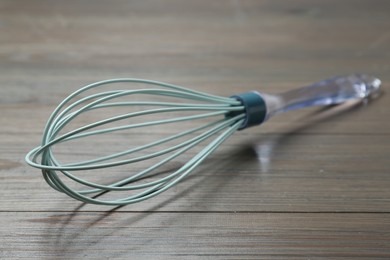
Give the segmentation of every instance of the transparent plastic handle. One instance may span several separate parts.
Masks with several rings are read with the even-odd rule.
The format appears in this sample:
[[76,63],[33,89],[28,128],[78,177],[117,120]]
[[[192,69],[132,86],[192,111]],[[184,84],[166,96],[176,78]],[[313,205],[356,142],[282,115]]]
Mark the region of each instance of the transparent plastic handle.
[[357,74],[344,77],[340,76],[318,82],[306,87],[301,88],[276,95],[272,95],[260,93],[265,102],[267,111],[266,114],[266,119],[279,113],[287,111],[311,106],[339,104],[349,100],[359,99],[363,99],[370,96],[379,91],[381,83],[379,79],[372,76],[361,74]]

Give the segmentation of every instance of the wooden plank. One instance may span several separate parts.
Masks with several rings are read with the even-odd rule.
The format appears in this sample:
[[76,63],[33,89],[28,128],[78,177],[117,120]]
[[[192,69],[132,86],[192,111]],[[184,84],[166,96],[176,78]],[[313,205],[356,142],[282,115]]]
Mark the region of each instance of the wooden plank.
[[[390,180],[388,155],[390,151],[389,139],[379,135],[323,135],[291,134],[289,135],[239,135],[224,144],[189,177],[181,182],[173,189],[152,200],[130,206],[129,209],[144,210],[161,204],[160,210],[183,210],[200,211],[208,210],[281,211],[370,211],[389,212],[389,190]],[[15,142],[16,139],[10,143],[6,140],[7,147],[11,147],[1,165],[4,188],[0,192],[1,205],[3,210],[24,210],[28,208],[35,210],[53,210],[61,204],[61,209],[74,209],[79,203],[51,189],[44,181],[39,171],[24,165],[21,151],[27,148]],[[112,168],[108,171],[119,176],[129,175],[132,168],[130,164],[124,175]],[[97,181],[104,181],[108,173],[94,172]],[[103,151],[95,149],[96,154]],[[97,208],[87,207],[86,209],[92,210]],[[88,173],[89,180],[92,173]],[[96,147],[105,147],[103,144]],[[195,155],[191,152],[188,156]]]
[[63,259],[88,257],[89,258],[131,259],[235,259],[240,258],[253,259],[388,259],[390,255],[390,218],[388,214],[327,214],[211,213],[176,212],[172,213],[116,212],[93,212],[89,213],[77,212],[72,213],[2,212],[0,216],[2,223],[2,242],[0,246],[0,255],[2,259],[38,258]]
[[[386,20],[388,16],[388,1],[352,3],[335,1],[314,3],[306,1],[295,1],[289,5],[259,1],[234,1],[230,5],[218,0],[213,4],[201,0],[196,4],[181,3],[181,1],[168,1],[163,9],[159,9],[161,2],[153,1],[149,4],[141,5],[120,1],[115,5],[108,7],[101,2],[92,6],[88,1],[48,4],[41,1],[23,4],[12,1],[3,1],[2,16],[5,25],[1,28],[4,36],[0,40],[2,79],[13,88],[0,90],[11,91],[24,100],[48,98],[38,93],[48,92],[52,95],[63,92],[71,85],[79,86],[81,81],[87,82],[114,77],[143,77],[174,82],[194,87],[196,82],[207,89],[213,89],[216,84],[238,90],[245,86],[258,89],[269,90],[287,81],[289,87],[339,74],[361,71],[388,78],[388,36],[389,26]],[[190,26],[191,33],[181,37]]]
[[[246,0],[184,1],[177,0],[117,1],[113,3],[101,0],[92,2],[85,0],[53,1],[40,0],[28,1],[0,0],[0,259],[34,258],[39,259],[102,258],[188,259],[197,258],[226,259],[390,259],[390,188],[390,137],[389,86],[390,28],[390,2],[385,0],[267,1]],[[142,203],[119,208],[85,205],[53,190],[44,182],[39,172],[24,164],[24,155],[39,142],[44,124],[54,107],[70,93],[85,84],[114,77],[137,77],[164,81],[223,96],[228,96],[253,89],[273,93],[285,91],[336,75],[353,73],[364,72],[378,76],[383,82],[383,96],[360,105],[350,104],[326,109],[314,108],[284,114],[274,118],[262,126],[237,133],[225,143],[188,178],[172,189],[151,200]],[[88,146],[92,152],[64,152],[69,159],[128,147],[128,140],[139,142],[188,127],[190,123],[174,128],[166,127],[152,133],[137,133],[136,140],[124,136],[103,137]],[[105,174],[94,172],[100,180],[124,176],[130,170],[120,168]],[[178,165],[193,156],[192,152],[177,161]]]

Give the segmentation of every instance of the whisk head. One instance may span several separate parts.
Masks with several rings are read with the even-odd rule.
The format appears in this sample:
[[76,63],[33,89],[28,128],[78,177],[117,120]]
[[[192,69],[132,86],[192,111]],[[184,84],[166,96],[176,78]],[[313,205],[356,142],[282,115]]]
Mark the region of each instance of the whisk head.
[[[81,201],[88,203],[111,205],[125,205],[141,201],[153,197],[170,188],[186,176],[235,131],[255,122],[247,117],[248,111],[257,110],[250,106],[242,103],[243,96],[221,97],[187,89],[179,86],[153,81],[137,79],[116,79],[93,83],[82,88],[70,95],[54,110],[45,127],[41,145],[32,150],[26,157],[26,161],[31,165],[42,170],[43,176],[51,187]],[[129,89],[130,83],[140,87]],[[117,87],[114,89],[106,89],[108,85]],[[97,151],[105,151],[97,156]]]

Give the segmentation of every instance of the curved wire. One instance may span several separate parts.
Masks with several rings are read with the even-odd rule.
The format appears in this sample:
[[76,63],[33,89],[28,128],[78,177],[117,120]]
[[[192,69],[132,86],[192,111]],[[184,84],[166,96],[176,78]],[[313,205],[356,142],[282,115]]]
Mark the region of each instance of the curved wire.
[[[155,196],[172,187],[191,172],[226,139],[241,127],[245,117],[244,108],[240,102],[232,98],[221,97],[187,89],[179,86],[148,80],[126,78],[101,81],[86,86],[74,92],[61,102],[51,115],[45,127],[41,145],[33,149],[27,154],[25,159],[28,164],[42,170],[43,177],[51,187],[76,199],[88,203],[108,205],[124,205],[138,202]],[[81,138],[130,129],[148,127],[156,125],[178,123],[186,121],[194,121],[207,118],[212,121],[172,135],[126,150],[88,160],[62,164],[55,155],[52,148],[61,143]],[[75,175],[77,171],[100,169],[129,164],[163,156],[166,157],[135,174],[118,181],[107,184],[101,184],[85,180]],[[127,113],[111,117],[82,126],[62,134],[60,132],[77,117],[86,112],[119,106],[126,107],[147,106],[151,108],[145,110]],[[159,179],[135,183],[152,172],[202,143],[205,147],[179,168]],[[91,89],[114,83],[139,83],[162,87],[162,89],[151,88],[145,89],[106,91],[82,97],[80,95]],[[110,127],[105,126],[109,124],[127,119],[155,114],[163,114],[172,112],[197,112],[197,114],[176,117]],[[175,102],[163,102],[143,100],[131,101],[116,101],[117,98],[132,96],[140,94],[150,96],[162,96],[191,101],[191,103]],[[112,191],[133,191],[142,190],[137,193],[117,199],[101,199],[92,195]],[[192,137],[171,146],[149,153],[129,158],[123,156],[130,155],[177,140],[187,136]],[[75,190],[62,180],[63,177],[89,188],[85,190]],[[213,120],[215,116],[223,116],[219,120]],[[234,116],[226,116],[229,112],[234,112]],[[214,137],[208,144],[205,144],[204,143]],[[105,127],[101,129],[96,127]]]

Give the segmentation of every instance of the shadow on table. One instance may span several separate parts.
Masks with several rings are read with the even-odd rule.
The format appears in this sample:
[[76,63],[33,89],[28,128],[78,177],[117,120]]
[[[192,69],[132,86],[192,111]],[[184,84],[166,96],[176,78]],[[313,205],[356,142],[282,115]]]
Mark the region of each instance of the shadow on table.
[[[180,220],[182,212],[195,212],[190,210],[196,208],[196,213],[213,209],[205,208],[197,204],[209,199],[232,180],[228,178],[218,178],[218,183],[206,181],[208,175],[200,177],[196,173],[186,179],[192,178],[191,184],[170,198],[157,205],[141,211],[125,210],[132,205],[115,207],[105,211],[84,211],[85,204],[80,204],[73,212],[64,214],[58,213],[48,217],[50,219],[43,235],[53,250],[51,258],[57,256],[66,257],[79,257],[87,254],[92,257],[99,252],[99,248],[105,246],[105,241],[111,237],[124,240],[116,243],[126,242],[128,246],[126,251],[116,250],[110,251],[113,255],[101,255],[105,257],[117,257],[123,254],[128,254],[131,250],[141,252],[143,247],[152,245],[154,240],[162,240],[168,229],[174,226]],[[262,171],[267,171],[268,164],[272,163],[272,155],[274,150],[285,145],[296,134],[330,120],[342,117],[347,114],[356,112],[365,107],[367,103],[349,102],[345,104],[318,109],[311,114],[300,124],[288,129],[286,133],[273,136],[266,135],[253,142],[241,145],[239,149],[235,148],[233,152],[218,158],[213,158],[212,162],[206,160],[200,170],[210,174],[227,169],[241,167],[250,161],[257,160],[261,157]],[[206,192],[194,194],[201,197],[196,198],[197,203],[191,203],[177,211],[163,211],[164,207],[179,199],[193,194],[193,190],[197,189],[201,185],[207,185]],[[152,232],[144,237],[133,237],[134,232],[138,234],[137,228],[140,224],[144,228],[142,232]],[[158,221],[153,223],[154,229],[145,229],[145,225],[151,221]],[[163,222],[159,223],[158,214],[165,214]],[[256,142],[256,147],[252,144]]]

